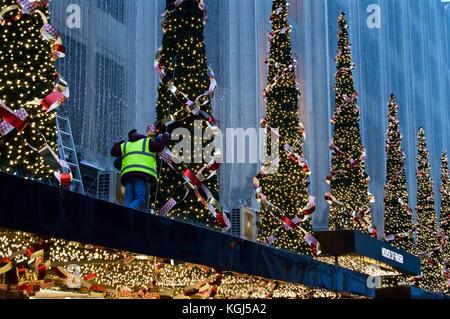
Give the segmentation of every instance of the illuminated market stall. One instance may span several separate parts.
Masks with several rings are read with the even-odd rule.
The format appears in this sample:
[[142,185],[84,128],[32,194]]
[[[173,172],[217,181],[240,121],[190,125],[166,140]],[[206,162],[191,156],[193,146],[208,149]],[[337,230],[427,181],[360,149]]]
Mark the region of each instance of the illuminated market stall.
[[375,290],[367,287],[367,276],[347,269],[320,262],[309,256],[303,256],[240,239],[223,233],[149,214],[141,213],[119,206],[43,184],[0,173],[2,188],[0,195],[0,250],[2,276],[1,288],[3,296],[16,298],[22,294],[36,298],[71,297],[110,298],[124,297],[129,298],[238,298],[344,298],[375,297]]

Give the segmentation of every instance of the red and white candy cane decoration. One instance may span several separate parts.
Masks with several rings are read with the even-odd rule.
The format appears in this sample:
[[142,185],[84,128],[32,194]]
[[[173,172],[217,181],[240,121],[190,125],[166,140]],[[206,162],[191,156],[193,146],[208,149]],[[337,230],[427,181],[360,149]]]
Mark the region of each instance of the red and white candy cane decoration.
[[[222,210],[220,203],[216,200],[210,191],[203,182],[208,179],[203,176],[201,172],[197,174],[190,170],[191,169],[186,169],[183,174],[183,178],[191,189],[194,191],[200,202],[201,202],[205,205],[216,220],[216,223],[221,227],[222,231],[226,232],[231,228],[231,224],[226,215]],[[207,201],[199,194],[201,189],[207,197]],[[210,178],[216,174],[214,172],[209,178]],[[215,167],[210,169],[216,168],[218,166],[213,166]]]
[[0,135],[5,136],[15,129],[21,132],[27,127],[26,118],[28,117],[28,113],[22,108],[14,112],[6,106],[6,105],[0,98]]
[[62,44],[62,40],[60,36],[55,42],[53,46],[53,61],[55,61],[60,58],[64,58],[66,55],[66,49],[64,45]]
[[331,192],[327,192],[325,195],[325,199],[329,205],[331,205],[335,204],[339,206],[343,206],[344,204],[335,197]]
[[292,161],[302,167],[304,172],[308,177],[312,174],[308,161],[301,155],[297,152],[297,148],[293,147],[288,144],[287,143],[284,147],[285,151],[289,154],[291,161]]
[[41,104],[45,109],[48,113],[58,108],[63,104],[66,99],[66,97],[61,92],[57,91],[53,91],[53,92],[49,94],[43,99],[42,98]]
[[376,238],[378,234],[377,233],[377,228],[373,225],[367,220],[367,215],[370,214],[370,209],[369,207],[365,207],[358,210],[359,211],[354,211],[352,214],[353,220],[360,225],[368,230],[368,231],[372,236],[372,237]]
[[[214,95],[217,85],[214,74],[210,68],[208,72],[210,79],[210,84],[207,91],[196,98],[195,101],[190,100],[187,95],[183,92],[179,91],[172,81],[165,72],[165,68],[160,62],[161,49],[159,49],[157,53],[155,58],[154,65],[155,71],[162,85],[166,86],[168,90],[172,93],[179,103],[183,105],[188,112],[194,115],[199,115],[202,111],[201,116],[211,124],[213,124],[217,121],[211,116],[200,109],[202,106],[207,104],[211,100]],[[172,124],[176,118],[177,112],[169,119],[163,124],[168,126],[168,123]]]
[[171,198],[165,205],[158,210],[157,209],[156,214],[161,216],[165,216],[178,204],[174,198]]
[[49,2],[48,0],[16,0],[16,1],[21,7],[22,13],[24,14],[33,15],[37,8],[47,6]]
[[62,76],[55,72],[54,90],[46,96],[41,100],[35,100],[26,104],[31,105],[41,105],[45,109],[47,113],[49,113],[59,108],[70,96],[70,90],[66,81],[62,77]]
[[[215,176],[220,168],[221,164],[213,160],[211,163],[203,166],[196,175],[191,169],[185,169],[182,174],[182,178],[189,187],[183,199],[178,203],[173,197],[156,212],[159,215],[166,216],[177,205],[185,200],[192,189],[199,201],[208,209],[215,219],[217,223],[225,233],[230,229],[231,225],[219,202],[215,199],[213,195],[204,183],[206,181]],[[162,158],[164,160],[174,169],[171,161],[173,156],[170,150],[166,149]],[[206,200],[200,193],[201,189],[206,196]],[[166,159],[170,157],[170,160]]]
[[41,33],[44,39],[48,41],[54,41],[53,48],[52,61],[56,61],[59,58],[65,57],[66,53],[66,48],[63,46],[61,37],[57,29],[49,23],[47,18],[45,14],[39,10],[35,11],[40,15],[43,22],[43,25],[41,29]]
[[309,234],[305,235],[305,242],[310,246],[313,253],[313,255],[317,256],[321,254],[322,253],[320,243],[313,235]]
[[[310,219],[316,208],[315,198],[312,196],[309,197],[307,205],[302,209],[303,219],[301,219],[297,216],[293,219],[288,218],[286,213],[281,209],[269,201],[262,191],[262,189],[259,178],[255,177],[253,180],[254,186],[256,192],[257,200],[261,205],[268,208],[272,208],[282,214],[278,217],[271,211],[269,211],[270,215],[275,219],[279,220],[284,225],[279,227],[266,239],[266,244],[271,245],[278,239],[275,235],[279,230],[283,228],[287,231],[296,231],[300,230],[305,236],[305,242],[310,246],[312,251],[314,255],[320,254],[320,249],[310,243],[306,238],[313,238],[313,236],[300,226],[303,223]],[[264,175],[264,171],[266,170],[264,165],[262,169],[258,176]],[[271,163],[279,164],[279,158],[277,161]]]
[[[266,244],[271,245],[278,239],[275,235],[279,230],[284,228],[287,231],[294,231],[301,232],[304,236],[304,240],[309,246],[313,255],[317,256],[321,254],[320,244],[316,238],[311,234],[301,227],[301,224],[310,218],[310,216],[305,216],[302,220],[297,216],[292,220],[284,215],[278,218],[284,225],[279,227],[266,239]],[[270,213],[274,219],[278,219],[271,211]]]

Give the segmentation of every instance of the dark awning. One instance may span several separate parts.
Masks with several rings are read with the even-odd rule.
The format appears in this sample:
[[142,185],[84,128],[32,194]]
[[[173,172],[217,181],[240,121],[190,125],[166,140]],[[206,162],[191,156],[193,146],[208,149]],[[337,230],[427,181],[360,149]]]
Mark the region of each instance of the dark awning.
[[375,297],[375,290],[367,288],[367,276],[350,270],[320,262],[308,256],[302,256],[240,239],[229,235],[161,217],[135,211],[119,206],[43,184],[0,173],[0,228],[16,230],[116,249],[144,255],[155,256],[204,265],[215,268],[287,282],[303,284],[315,288],[321,288],[337,292],[344,292],[371,297]]

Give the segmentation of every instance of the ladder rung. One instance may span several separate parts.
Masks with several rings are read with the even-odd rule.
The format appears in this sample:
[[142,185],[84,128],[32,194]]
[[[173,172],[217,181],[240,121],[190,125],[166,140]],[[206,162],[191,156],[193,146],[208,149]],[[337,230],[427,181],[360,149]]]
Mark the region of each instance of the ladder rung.
[[[72,171],[74,178],[72,181],[72,185],[84,193],[84,189],[80,169],[77,158],[76,148],[74,142],[69,119],[63,117],[57,116],[57,120],[58,138],[58,147],[60,151],[60,157],[65,159]],[[74,163],[69,160],[75,161]]]

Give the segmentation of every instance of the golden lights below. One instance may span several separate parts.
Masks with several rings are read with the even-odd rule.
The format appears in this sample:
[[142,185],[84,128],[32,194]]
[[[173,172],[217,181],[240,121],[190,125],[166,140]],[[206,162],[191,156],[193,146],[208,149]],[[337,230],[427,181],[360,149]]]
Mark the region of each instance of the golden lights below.
[[[145,288],[159,298],[191,298],[195,299],[206,298],[199,293],[195,293],[195,286],[201,287],[214,276],[221,276],[221,281],[210,285],[216,287],[218,293],[213,298],[240,299],[289,298],[296,299],[332,298],[358,298],[357,296],[332,292],[319,289],[312,289],[303,285],[286,283],[262,278],[229,272],[219,272],[215,269],[208,267],[148,256],[139,255],[56,239],[48,239],[50,246],[50,255],[51,267],[62,267],[65,271],[69,271],[71,265],[79,265],[81,270],[81,277],[96,274],[95,278],[89,282],[93,285],[100,285],[117,293],[103,296],[107,298],[120,298],[119,291],[135,292],[127,298],[138,297],[137,292]],[[25,233],[0,230],[0,258],[10,256],[18,251],[22,251],[34,244],[41,241],[37,236]],[[76,298],[86,293],[85,289],[69,289],[52,271],[48,271],[45,279],[46,283],[56,283],[55,286],[46,287],[42,295],[53,295],[57,298],[70,293],[72,297]],[[28,258],[18,254],[14,261],[18,263],[26,263]],[[194,293],[186,297],[185,292],[193,289]],[[0,287],[4,280],[0,274]]]

